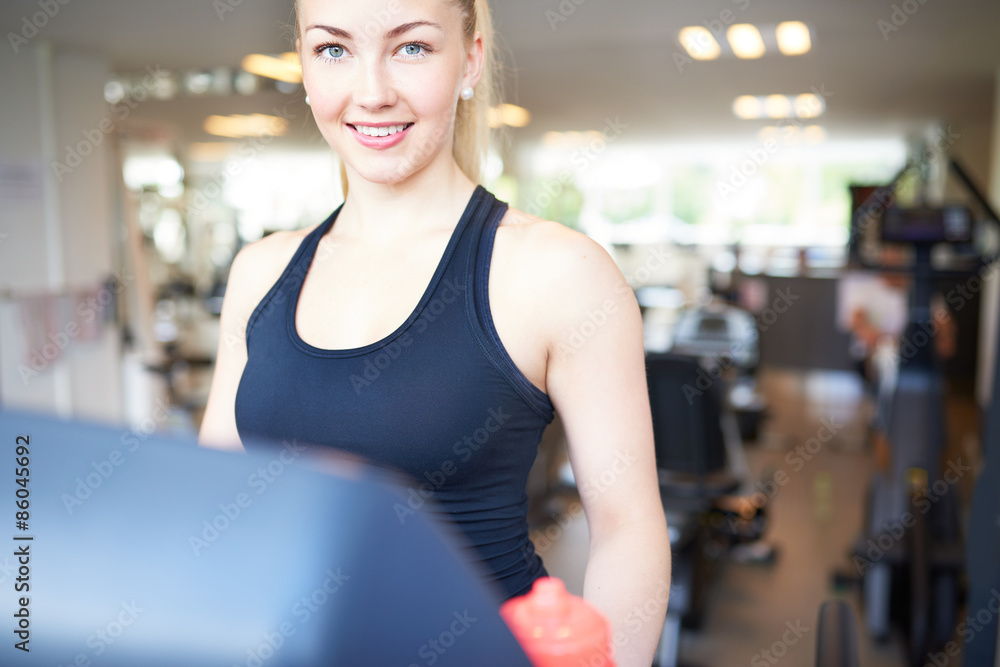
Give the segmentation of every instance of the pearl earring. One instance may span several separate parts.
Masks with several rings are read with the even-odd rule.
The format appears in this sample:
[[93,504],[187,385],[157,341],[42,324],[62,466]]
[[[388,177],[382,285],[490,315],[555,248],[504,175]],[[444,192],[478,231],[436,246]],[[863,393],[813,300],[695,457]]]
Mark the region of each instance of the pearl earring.
[[467,101],[471,100],[474,96],[474,91],[472,87],[466,87],[461,90],[460,96],[463,100]]
[[310,99],[308,95],[306,95],[305,98],[305,103],[308,105],[310,105]]

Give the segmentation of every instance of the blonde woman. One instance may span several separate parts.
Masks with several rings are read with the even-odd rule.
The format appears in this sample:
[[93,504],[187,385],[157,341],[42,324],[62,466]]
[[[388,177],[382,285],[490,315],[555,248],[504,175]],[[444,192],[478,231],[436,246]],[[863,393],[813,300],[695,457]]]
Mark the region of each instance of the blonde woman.
[[242,439],[296,440],[345,450],[410,474],[462,530],[504,599],[528,592],[535,578],[548,574],[527,535],[525,483],[542,433],[557,409],[565,426],[570,459],[591,533],[583,596],[609,617],[619,666],[649,666],[661,631],[669,589],[670,543],[657,485],[639,306],[620,271],[599,244],[560,224],[535,218],[501,203],[479,183],[489,130],[486,112],[493,101],[495,60],[489,10],[485,0],[298,0],[295,30],[308,102],[320,132],[341,159],[345,202],[324,222],[304,230],[275,233],[242,249],[233,262],[222,313],[218,359],[199,439],[203,445],[240,450]]

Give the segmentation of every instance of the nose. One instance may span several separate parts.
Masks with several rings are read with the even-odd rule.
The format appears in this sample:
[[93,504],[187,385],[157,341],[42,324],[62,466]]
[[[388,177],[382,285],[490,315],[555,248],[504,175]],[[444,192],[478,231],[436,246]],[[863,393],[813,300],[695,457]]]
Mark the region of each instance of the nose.
[[396,94],[388,71],[384,64],[375,59],[368,59],[359,64],[354,96],[355,104],[370,111],[376,111],[393,105],[396,101]]

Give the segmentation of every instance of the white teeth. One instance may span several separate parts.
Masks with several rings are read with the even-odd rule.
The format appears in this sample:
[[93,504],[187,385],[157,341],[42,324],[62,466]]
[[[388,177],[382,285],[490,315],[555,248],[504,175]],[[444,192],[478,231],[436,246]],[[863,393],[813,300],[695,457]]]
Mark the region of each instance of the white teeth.
[[403,131],[408,125],[402,124],[400,125],[378,127],[374,127],[359,125],[354,126],[359,132],[368,136],[388,136]]

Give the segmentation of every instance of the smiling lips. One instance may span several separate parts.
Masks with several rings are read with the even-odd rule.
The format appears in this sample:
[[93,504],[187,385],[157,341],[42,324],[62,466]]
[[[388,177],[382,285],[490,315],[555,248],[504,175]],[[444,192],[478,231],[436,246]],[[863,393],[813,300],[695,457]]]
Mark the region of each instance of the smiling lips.
[[385,136],[395,134],[404,130],[413,123],[390,125],[387,126],[383,125],[374,126],[368,125],[352,125],[356,130],[367,136]]
[[397,145],[406,135],[414,123],[404,123],[402,124],[384,124],[372,125],[348,124],[353,134],[361,144],[371,148],[384,149]]

